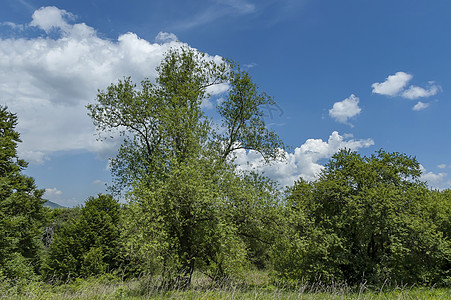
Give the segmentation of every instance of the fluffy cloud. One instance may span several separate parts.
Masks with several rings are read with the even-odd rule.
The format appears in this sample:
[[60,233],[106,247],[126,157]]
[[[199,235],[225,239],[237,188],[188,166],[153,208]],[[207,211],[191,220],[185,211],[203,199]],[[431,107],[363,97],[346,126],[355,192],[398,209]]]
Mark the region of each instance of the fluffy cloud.
[[259,154],[254,151],[247,152],[242,150],[237,153],[236,161],[242,170],[250,170],[252,169],[264,172],[264,174],[277,181],[283,186],[290,186],[301,177],[307,180],[314,180],[319,173],[323,169],[322,160],[328,159],[340,149],[346,148],[356,150],[374,145],[373,139],[356,140],[352,139],[352,135],[341,135],[334,130],[326,142],[321,139],[309,139],[302,145],[294,149],[294,152],[285,152],[286,160],[275,162],[271,164],[264,164]]
[[410,86],[407,90],[403,91],[402,96],[403,97],[409,99],[415,99],[433,96],[434,95],[436,95],[439,90],[439,87],[437,86],[432,82],[430,82],[430,86],[429,89],[425,89],[420,87],[414,86]]
[[420,101],[415,105],[413,106],[412,110],[418,111],[423,110],[429,107],[431,105],[428,103],[424,103]]
[[[228,91],[230,87],[229,84],[225,83],[220,83],[222,84],[218,84],[207,87],[206,91],[208,95],[221,95]],[[201,108],[212,109],[214,104],[210,101],[213,100],[209,97],[210,98],[203,99],[203,101],[201,104]],[[221,98],[220,102],[217,101],[220,99],[216,99],[216,103],[219,105],[224,100]]]
[[58,196],[62,195],[62,192],[56,188],[47,188],[45,189],[44,198],[54,199],[52,198],[54,198]]
[[[77,150],[85,150],[97,152],[108,152],[116,145],[97,142],[94,135],[95,131],[91,121],[87,115],[86,104],[94,102],[98,89],[104,89],[110,84],[126,76],[131,76],[134,81],[139,81],[146,77],[153,78],[157,75],[155,70],[166,52],[171,48],[187,45],[177,42],[176,36],[170,33],[160,33],[156,39],[159,43],[151,43],[132,33],[121,34],[116,41],[99,37],[93,28],[83,23],[73,24],[74,16],[69,12],[53,7],[44,7],[35,11],[29,24],[16,26],[32,33],[40,32],[40,37],[24,39],[20,37],[10,38],[0,38],[0,92],[2,104],[6,104],[12,112],[17,113],[19,119],[18,130],[23,141],[19,149],[20,155],[35,163],[43,163],[49,153],[54,151]],[[219,57],[211,57],[212,60],[219,60]],[[224,86],[217,89],[223,90]]]
[[[413,77],[412,75],[404,72],[397,72],[396,74],[388,76],[384,82],[380,83],[372,83],[373,93],[390,96],[400,96],[400,97],[413,100],[414,99],[424,98],[433,96],[437,94],[441,89],[441,87],[437,85],[432,81],[429,82],[429,87],[427,88],[411,85],[407,89],[406,87],[408,83]],[[418,101],[417,104],[412,107],[412,110],[417,111],[423,110],[429,107],[431,104],[420,101]]]
[[373,93],[378,94],[390,96],[400,96],[407,99],[415,99],[429,97],[437,94],[441,88],[432,81],[429,82],[429,88],[427,89],[420,87],[412,85],[405,89],[408,83],[413,77],[412,75],[404,72],[397,72],[396,74],[388,76],[384,82],[380,83],[373,83],[372,86],[373,90],[372,91]]
[[47,32],[53,29],[62,29],[63,31],[70,30],[70,26],[67,22],[67,20],[73,20],[74,16],[66,11],[57,8],[52,6],[53,7],[43,7],[35,11],[32,16],[32,20],[30,24],[31,26],[35,26],[40,28]]
[[[260,154],[254,151],[247,152],[244,150],[237,151],[235,162],[239,164],[239,169],[244,170],[253,170],[262,172],[267,176],[278,182],[282,187],[291,185],[300,178],[310,181],[316,179],[318,174],[324,169],[323,163],[339,150],[345,148],[356,151],[375,145],[372,139],[366,139],[354,140],[352,135],[341,135],[336,131],[332,132],[327,141],[320,139],[308,139],[305,143],[300,146],[295,148],[293,152],[285,152],[285,161],[277,161],[270,164],[265,164]],[[448,180],[448,173],[443,172],[435,173],[427,170],[420,164],[420,169],[422,172],[421,180],[427,182],[431,188],[446,189],[451,186],[451,180]],[[444,164],[438,166],[441,170],[451,166]]]
[[373,89],[372,92],[378,94],[390,96],[394,96],[398,94],[407,84],[411,80],[413,76],[404,72],[397,72],[396,74],[388,76],[384,82],[380,83],[373,83],[372,86]]
[[32,164],[38,165],[42,165],[48,158],[44,152],[38,151],[26,151],[22,150],[20,153],[20,158]]
[[447,179],[448,174],[443,172],[437,173],[429,172],[421,165],[420,164],[420,168],[422,172],[421,180],[422,180],[428,183],[431,187],[441,189],[449,188],[451,182],[446,182],[446,177]]
[[348,119],[353,117],[357,115],[361,112],[361,108],[358,106],[359,102],[359,98],[352,94],[347,98],[342,101],[334,103],[333,107],[329,111],[329,115],[334,119],[339,122],[344,123],[348,123]]

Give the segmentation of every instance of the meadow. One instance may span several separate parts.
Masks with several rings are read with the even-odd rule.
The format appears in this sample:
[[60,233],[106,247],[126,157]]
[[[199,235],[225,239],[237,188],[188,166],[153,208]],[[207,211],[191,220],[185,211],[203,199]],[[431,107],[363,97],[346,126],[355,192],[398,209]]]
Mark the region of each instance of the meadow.
[[226,280],[221,283],[212,283],[209,278],[197,272],[193,276],[192,286],[188,289],[175,289],[169,290],[164,287],[163,278],[159,277],[142,277],[138,279],[124,280],[112,275],[106,275],[84,279],[79,278],[67,283],[54,285],[41,282],[32,282],[10,285],[4,281],[0,287],[0,299],[7,299],[153,299],[304,299],[308,300],[313,299],[451,299],[451,289],[447,288],[426,287],[389,284],[379,287],[371,286],[365,283],[353,287],[339,283],[327,285],[319,283],[313,284],[299,282],[290,284],[272,281],[267,272],[259,271],[252,271],[247,274],[246,278],[239,280]]

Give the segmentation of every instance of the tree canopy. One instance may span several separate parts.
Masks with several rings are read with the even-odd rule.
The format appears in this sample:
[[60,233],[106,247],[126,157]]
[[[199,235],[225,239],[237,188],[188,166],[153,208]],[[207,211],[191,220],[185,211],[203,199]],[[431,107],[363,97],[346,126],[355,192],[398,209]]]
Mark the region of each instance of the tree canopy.
[[118,269],[120,264],[120,245],[119,241],[121,212],[119,203],[113,199],[111,195],[101,195],[97,197],[91,197],[86,201],[79,214],[63,223],[59,229],[54,234],[53,239],[49,246],[48,253],[44,266],[44,271],[46,278],[56,278],[60,280],[66,280],[70,278],[85,277],[102,274],[106,272]]
[[421,174],[420,166],[416,159],[400,153],[388,153],[382,150],[368,157],[364,157],[350,150],[342,150],[334,155],[316,181],[310,182],[299,180],[289,192],[287,199],[288,213],[293,231],[288,234],[288,240],[282,240],[276,249],[280,252],[276,259],[277,267],[281,275],[290,278],[331,281],[335,280],[348,282],[352,284],[366,280],[372,283],[382,283],[387,280],[405,283],[439,283],[448,275],[451,258],[449,251],[450,241],[443,235],[448,235],[439,224],[433,221],[437,212],[431,213],[438,204],[449,207],[450,203],[438,202],[426,185],[418,179]]
[[[101,133],[119,130],[124,139],[117,156],[112,161],[112,169],[116,179],[116,188],[129,187],[132,192],[128,194],[131,200],[130,212],[137,216],[132,223],[129,234],[134,251],[145,249],[147,255],[135,255],[135,257],[151,257],[149,263],[154,269],[161,268],[170,269],[177,274],[175,278],[189,284],[194,267],[201,267],[213,278],[219,275],[224,276],[231,267],[245,264],[248,259],[244,236],[235,236],[240,226],[235,218],[229,214],[227,208],[237,205],[241,198],[225,189],[230,184],[242,184],[234,178],[239,176],[233,163],[234,152],[239,149],[258,151],[267,161],[278,158],[283,144],[277,135],[267,127],[263,119],[262,105],[274,103],[265,93],[260,93],[247,72],[243,71],[233,63],[225,60],[218,62],[199,52],[188,48],[170,50],[158,68],[158,75],[154,84],[148,79],[142,81],[139,90],[129,77],[108,87],[106,91],[99,92],[96,103],[88,106],[90,116]],[[229,90],[223,101],[217,105],[217,111],[222,120],[221,124],[215,124],[202,112],[201,103],[209,97],[208,88],[218,84],[228,84]],[[266,202],[274,201],[273,194],[268,193]],[[248,201],[254,201],[251,195]],[[142,232],[136,233],[136,227]]]
[[17,122],[17,116],[8,111],[7,107],[0,106],[0,227],[0,271],[11,278],[31,276],[40,265],[40,251],[42,247],[40,231],[46,215],[43,206],[44,201],[42,197],[44,191],[37,189],[33,178],[23,175],[22,172],[28,164],[17,156],[17,145],[21,142],[19,133],[15,129]]

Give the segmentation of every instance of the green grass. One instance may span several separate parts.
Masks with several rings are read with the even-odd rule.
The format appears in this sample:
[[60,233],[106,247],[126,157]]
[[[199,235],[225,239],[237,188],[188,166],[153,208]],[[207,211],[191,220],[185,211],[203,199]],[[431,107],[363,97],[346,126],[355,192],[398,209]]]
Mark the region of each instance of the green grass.
[[362,284],[359,288],[351,288],[343,284],[329,285],[316,284],[312,285],[300,284],[296,286],[285,287],[281,285],[276,286],[271,284],[267,274],[263,272],[251,272],[242,281],[229,281],[213,285],[209,279],[199,274],[195,274],[191,288],[187,290],[174,290],[168,291],[159,287],[162,281],[160,277],[144,278],[124,281],[112,276],[105,276],[98,278],[78,279],[70,283],[56,285],[40,282],[16,283],[12,285],[7,282],[0,282],[0,299],[307,299],[422,299],[451,299],[451,289],[441,288],[413,287],[398,287],[372,288]]

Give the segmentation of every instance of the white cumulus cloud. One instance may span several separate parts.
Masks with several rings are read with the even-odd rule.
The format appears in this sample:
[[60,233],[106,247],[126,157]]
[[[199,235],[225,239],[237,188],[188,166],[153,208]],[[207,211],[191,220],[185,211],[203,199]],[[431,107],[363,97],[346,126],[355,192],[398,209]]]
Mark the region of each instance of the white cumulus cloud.
[[372,86],[373,90],[372,91],[373,93],[378,94],[389,96],[399,96],[408,99],[415,99],[429,97],[435,95],[440,91],[441,87],[437,85],[432,81],[429,82],[429,87],[426,89],[422,87],[411,85],[407,88],[406,87],[408,83],[413,77],[413,75],[403,72],[398,72],[393,75],[389,75],[384,82],[380,83],[373,83]]
[[[23,25],[26,30],[42,31],[39,37],[22,39],[22,31],[18,32],[15,37],[4,38],[0,36],[0,90],[2,105],[7,105],[11,112],[17,113],[19,121],[17,129],[21,134],[22,143],[19,147],[19,155],[34,163],[43,163],[50,152],[70,150],[86,150],[96,152],[108,152],[115,146],[114,142],[110,144],[101,143],[96,141],[94,125],[87,115],[86,104],[94,102],[98,89],[103,89],[125,76],[131,76],[136,83],[147,77],[153,79],[156,75],[156,68],[160,63],[164,55],[169,49],[188,45],[177,42],[176,36],[170,33],[160,33],[156,39],[159,43],[152,43],[132,33],[121,34],[116,41],[100,37],[95,29],[84,23],[74,23],[75,17],[70,12],[54,7],[44,7],[35,11],[29,24]],[[212,93],[224,90],[224,87],[219,87]],[[221,59],[216,56],[209,58],[215,61]]]
[[22,159],[32,164],[38,165],[42,165],[48,158],[44,152],[38,151],[33,151],[30,150],[26,151],[21,151],[20,154],[20,159]]
[[74,16],[66,11],[53,6],[43,7],[35,11],[32,16],[32,20],[30,24],[31,26],[35,26],[40,28],[47,32],[53,29],[57,29],[58,28],[64,31],[69,30],[71,26],[67,22],[67,20],[73,20]]
[[334,103],[333,107],[329,111],[329,115],[334,119],[339,122],[344,123],[348,123],[348,119],[349,119],[357,115],[361,112],[361,109],[358,104],[359,104],[359,98],[357,97],[353,94],[352,94],[347,98],[342,101]]
[[47,188],[45,189],[44,198],[51,198],[51,199],[56,197],[62,195],[62,192],[56,188]]
[[301,177],[306,180],[314,180],[324,167],[322,164],[322,160],[331,158],[333,154],[344,148],[352,149],[356,151],[362,148],[366,148],[374,145],[373,139],[364,139],[358,140],[352,139],[352,135],[341,135],[336,131],[332,132],[327,141],[320,139],[308,139],[305,143],[300,146],[295,148],[293,152],[285,152],[286,160],[274,162],[271,164],[264,164],[260,155],[254,151],[247,152],[243,150],[239,151],[235,162],[239,164],[239,168],[245,170],[249,170],[253,169],[264,172],[265,175],[277,181],[283,186],[290,186]]
[[422,171],[422,175],[420,179],[426,182],[433,188],[443,189],[451,187],[450,186],[450,182],[446,182],[446,177],[447,179],[448,174],[444,172],[437,173],[429,172],[423,167],[425,166],[420,165],[420,170]]
[[411,80],[413,76],[404,72],[397,72],[396,74],[388,76],[384,82],[380,83],[373,83],[372,86],[373,89],[372,92],[378,94],[390,96],[394,96],[398,94],[407,84]]
[[407,90],[403,91],[402,96],[403,97],[409,99],[415,99],[433,96],[434,95],[436,95],[439,90],[439,87],[437,86],[432,82],[430,82],[430,86],[429,89],[425,89],[421,87],[414,86],[410,86]]

